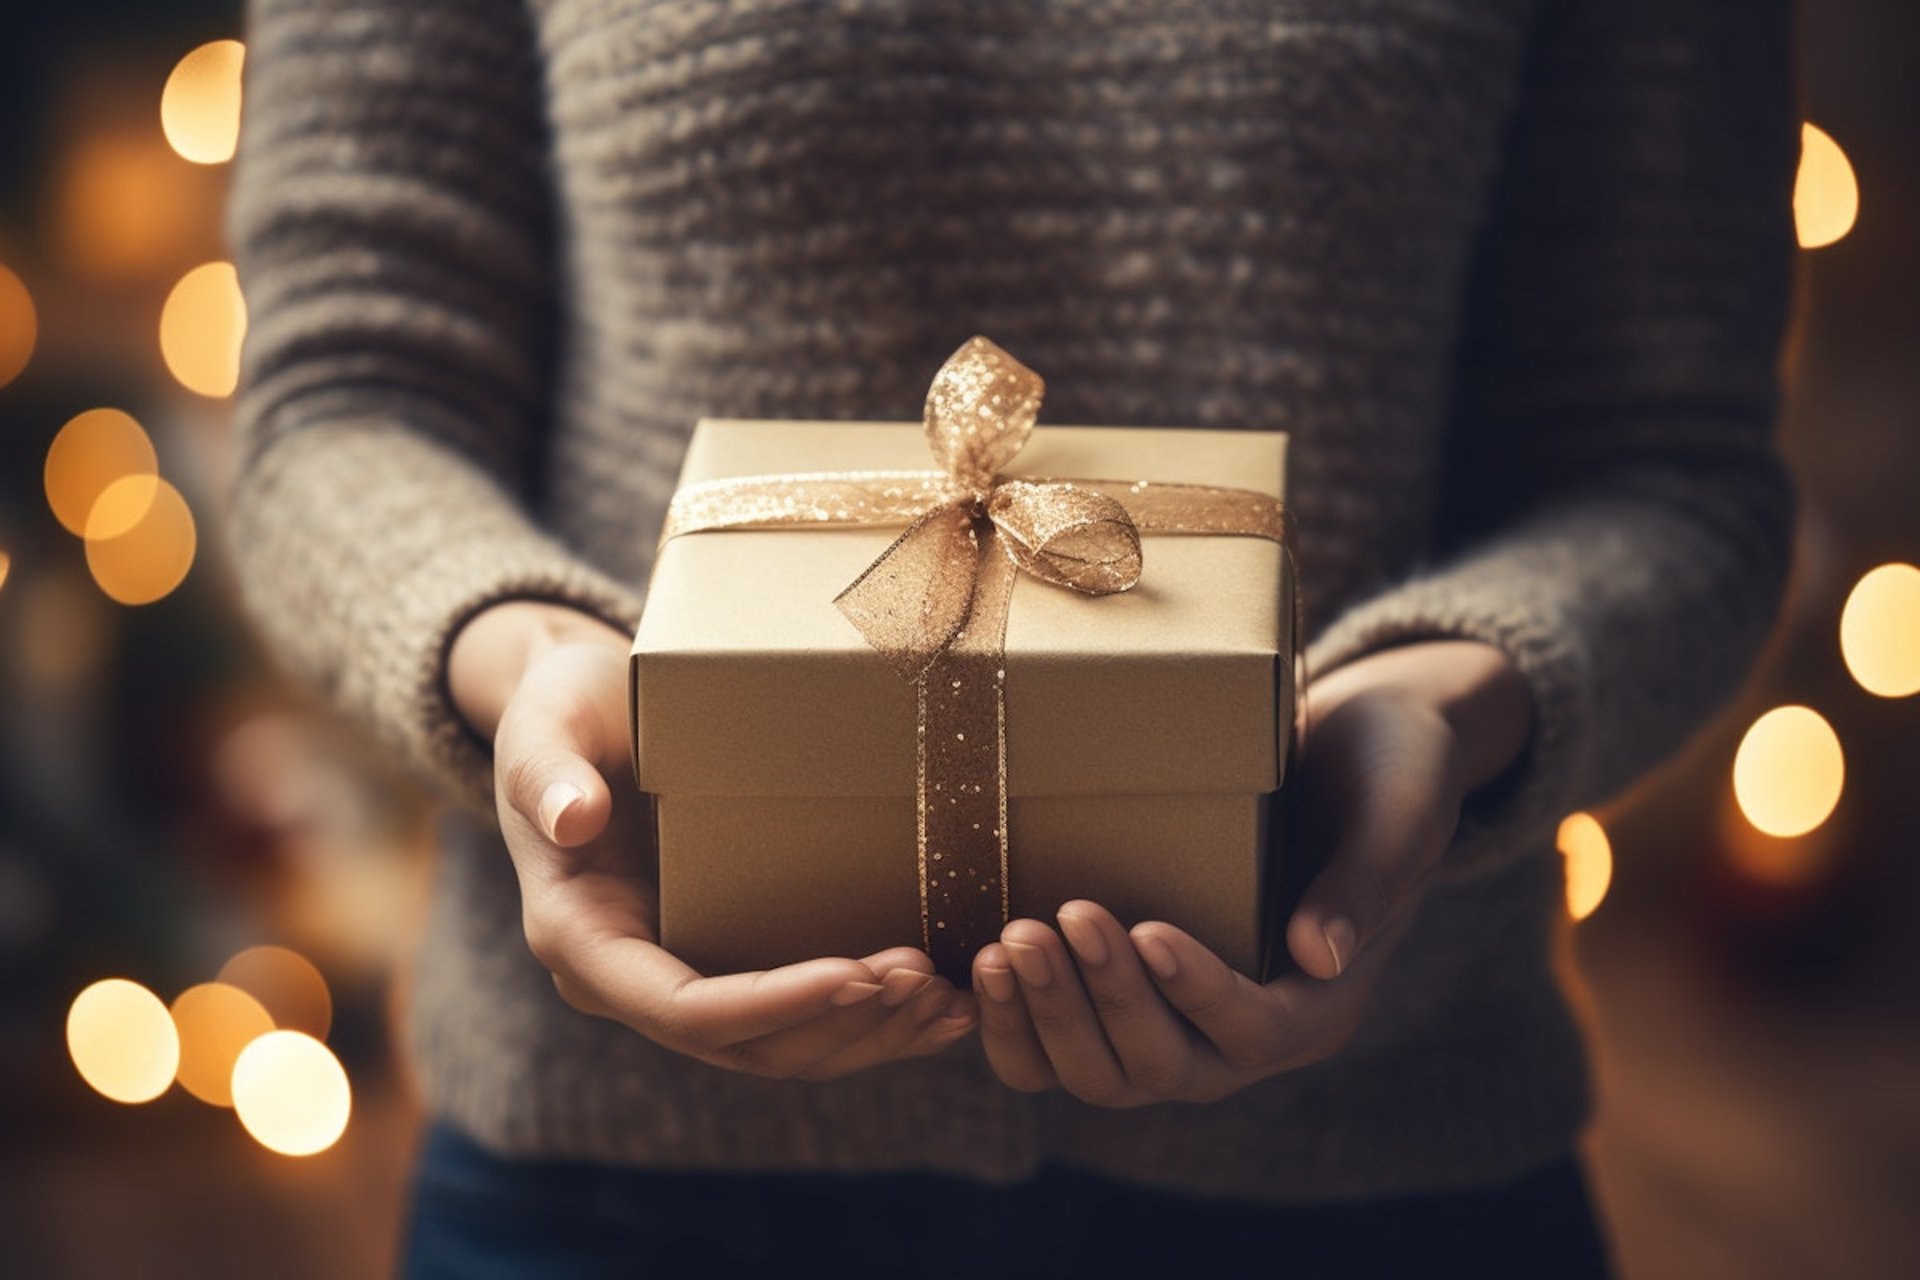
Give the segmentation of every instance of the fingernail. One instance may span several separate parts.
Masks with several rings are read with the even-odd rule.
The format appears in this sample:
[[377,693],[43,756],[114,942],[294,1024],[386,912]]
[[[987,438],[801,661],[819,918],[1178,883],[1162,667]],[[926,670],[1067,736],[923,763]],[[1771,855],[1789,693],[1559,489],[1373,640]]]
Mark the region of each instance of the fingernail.
[[585,798],[585,792],[575,784],[564,782],[555,782],[546,789],[539,804],[539,816],[542,827],[550,839],[558,839],[558,823],[569,810]]
[[934,980],[931,976],[911,970],[896,969],[889,972],[883,980],[884,989],[880,1002],[886,1007],[897,1008],[915,995],[927,988]]
[[1150,935],[1136,939],[1136,947],[1150,970],[1162,981],[1170,981],[1178,975],[1179,968],[1176,956],[1165,940],[1157,936]]
[[1108,948],[1097,925],[1093,922],[1074,914],[1061,913],[1057,917],[1062,930],[1071,946],[1080,959],[1091,965],[1103,965],[1108,958]]
[[1050,984],[1052,977],[1046,955],[1041,948],[1028,944],[1003,940],[1002,944],[1008,951],[1013,969],[1026,984],[1038,988],[1043,988]]
[[1348,961],[1352,957],[1356,939],[1356,932],[1352,922],[1344,917],[1333,917],[1323,924],[1323,937],[1333,960],[1336,976],[1343,972]]
[[872,998],[884,989],[880,983],[857,981],[848,981],[828,998],[831,1004],[843,1007],[853,1005]]
[[982,966],[977,972],[977,977],[980,987],[990,999],[1003,1003],[1011,1001],[1017,993],[1016,982],[1011,971],[1007,968],[995,966]]

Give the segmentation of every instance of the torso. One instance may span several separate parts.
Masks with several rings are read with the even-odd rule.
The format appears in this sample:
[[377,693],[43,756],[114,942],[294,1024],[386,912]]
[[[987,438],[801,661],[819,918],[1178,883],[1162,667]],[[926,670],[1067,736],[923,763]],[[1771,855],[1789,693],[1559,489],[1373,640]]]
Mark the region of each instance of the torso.
[[556,523],[607,568],[641,579],[689,426],[700,416],[916,418],[930,373],[964,337],[984,332],[1048,378],[1047,423],[1285,428],[1295,434],[1293,480],[1312,619],[1404,571],[1423,551],[1433,505],[1460,303],[1517,76],[1526,4],[1436,6],[1409,0],[1224,3],[850,0],[662,3],[550,0],[535,4],[545,59],[563,251],[564,359],[549,499]]

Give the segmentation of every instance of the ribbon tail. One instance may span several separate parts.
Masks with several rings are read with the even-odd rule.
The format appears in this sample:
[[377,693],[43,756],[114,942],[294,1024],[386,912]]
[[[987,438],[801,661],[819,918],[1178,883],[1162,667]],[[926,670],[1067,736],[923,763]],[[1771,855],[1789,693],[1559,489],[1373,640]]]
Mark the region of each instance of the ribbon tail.
[[975,580],[983,549],[980,532],[963,504],[947,503],[921,514],[856,580],[835,597],[835,604],[869,643],[909,681],[921,678],[937,655],[955,643],[966,628],[973,608]]
[[916,839],[922,943],[940,973],[963,988],[969,985],[972,956],[998,934],[1009,912],[1004,681],[1004,645],[1008,606],[1018,566],[993,545],[998,539],[992,522],[975,520],[968,506],[953,502],[923,514],[835,601],[871,645],[914,684],[917,704]]
[[938,972],[963,989],[970,985],[971,959],[980,948],[997,938],[1010,913],[1008,846],[1004,643],[1009,601],[1018,569],[1009,557],[983,546],[971,617],[954,645],[938,653],[916,683],[918,760],[917,799],[922,941]]

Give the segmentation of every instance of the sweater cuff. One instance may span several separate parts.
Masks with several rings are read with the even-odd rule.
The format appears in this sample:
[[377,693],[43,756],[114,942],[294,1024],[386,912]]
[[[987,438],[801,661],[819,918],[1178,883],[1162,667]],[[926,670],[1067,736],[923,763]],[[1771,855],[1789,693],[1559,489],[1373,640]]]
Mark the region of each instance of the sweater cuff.
[[1308,647],[1308,673],[1316,677],[1371,653],[1408,643],[1450,639],[1476,639],[1503,650],[1532,693],[1533,713],[1530,736],[1518,757],[1500,776],[1473,791],[1464,802],[1459,824],[1436,873],[1444,880],[1479,874],[1553,847],[1557,826],[1572,808],[1590,767],[1587,747],[1591,740],[1590,662],[1574,631],[1549,612],[1527,612],[1514,608],[1510,568],[1472,561],[1420,576],[1347,610]]
[[489,607],[515,599],[565,605],[599,619],[615,629],[633,634],[640,612],[639,597],[541,539],[478,550],[490,562],[485,572],[459,580],[450,575],[423,585],[420,614],[422,643],[412,655],[396,693],[412,711],[405,721],[419,736],[415,747],[431,781],[452,800],[493,820],[496,814],[492,748],[457,712],[448,682],[448,659],[453,643],[466,623]]
[[409,433],[376,426],[340,423],[288,436],[255,458],[235,496],[230,526],[242,579],[250,612],[294,673],[315,684],[349,720],[368,730],[437,791],[489,818],[494,812],[491,750],[456,712],[447,682],[446,656],[461,627],[481,610],[509,599],[536,599],[574,607],[631,634],[640,613],[640,592],[595,568],[534,525],[495,481],[456,451]]

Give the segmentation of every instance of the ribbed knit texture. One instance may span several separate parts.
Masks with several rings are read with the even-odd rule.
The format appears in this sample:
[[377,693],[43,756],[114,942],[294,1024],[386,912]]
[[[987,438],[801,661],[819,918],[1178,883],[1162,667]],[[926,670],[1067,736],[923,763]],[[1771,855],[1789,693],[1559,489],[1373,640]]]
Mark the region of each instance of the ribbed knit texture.
[[1504,647],[1532,686],[1537,719],[1524,759],[1475,802],[1354,1043],[1332,1061],[1277,1077],[1218,1104],[1112,1112],[1001,1088],[973,1044],[829,1085],[754,1080],[693,1063],[564,1006],[524,947],[509,860],[481,816],[453,821],[415,994],[413,1042],[430,1103],[495,1149],[679,1167],[941,1168],[1006,1180],[1052,1158],[1158,1186],[1273,1200],[1380,1195],[1493,1180],[1564,1151],[1586,1111],[1580,1044],[1547,968],[1562,891],[1553,826],[1662,759],[1733,689],[1768,627],[1783,580],[1789,497],[1769,439],[1792,239],[1788,210],[1798,128],[1787,90],[1785,8],[1678,0],[1572,0],[1548,6],[1456,0],[684,0],[255,0],[231,234],[252,316],[238,413],[247,448],[233,503],[234,548],[251,608],[285,659],[446,791],[484,813],[490,763],[447,706],[441,659],[458,624],[493,600],[534,595],[632,623],[685,440],[695,417],[912,419],[938,362],[971,333],[987,333],[1049,379],[1047,422],[1288,429],[1314,670],[1420,636],[1475,636]]

